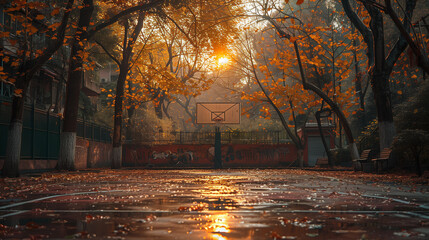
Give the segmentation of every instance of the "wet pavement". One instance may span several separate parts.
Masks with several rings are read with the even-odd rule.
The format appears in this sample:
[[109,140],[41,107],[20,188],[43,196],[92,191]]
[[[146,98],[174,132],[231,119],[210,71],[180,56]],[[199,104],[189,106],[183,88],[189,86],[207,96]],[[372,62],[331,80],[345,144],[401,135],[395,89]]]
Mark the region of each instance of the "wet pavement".
[[315,171],[287,170],[104,170],[67,173],[51,173],[19,179],[3,179],[0,202],[0,239],[59,239],[82,238],[109,239],[211,239],[222,240],[245,239],[429,239],[429,188],[427,184],[415,185],[404,185],[388,181],[378,182],[346,177],[357,173],[347,172],[338,177],[335,173],[327,174]]

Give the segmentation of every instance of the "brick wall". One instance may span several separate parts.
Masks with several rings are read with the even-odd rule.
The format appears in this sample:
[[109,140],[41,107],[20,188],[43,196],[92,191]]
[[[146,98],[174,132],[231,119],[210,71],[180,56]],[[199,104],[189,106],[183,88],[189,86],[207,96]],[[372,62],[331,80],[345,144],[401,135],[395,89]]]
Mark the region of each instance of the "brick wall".
[[[152,146],[144,145],[123,145],[123,166],[128,167],[146,166],[161,167],[188,166],[186,167],[211,167],[215,164],[213,163],[214,155],[214,146],[209,144],[201,145],[156,145]],[[222,145],[222,161],[224,167],[280,167],[290,165],[296,158],[296,147],[292,144],[282,144],[270,145],[262,144],[226,144]]]

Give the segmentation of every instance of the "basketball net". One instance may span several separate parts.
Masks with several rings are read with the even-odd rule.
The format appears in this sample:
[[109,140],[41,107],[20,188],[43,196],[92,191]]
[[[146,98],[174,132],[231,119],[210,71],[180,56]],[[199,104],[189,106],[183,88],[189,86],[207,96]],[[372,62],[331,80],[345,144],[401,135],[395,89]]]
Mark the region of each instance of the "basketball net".
[[215,118],[212,120],[215,122],[215,126],[220,128],[220,126],[224,121],[224,119],[219,117]]

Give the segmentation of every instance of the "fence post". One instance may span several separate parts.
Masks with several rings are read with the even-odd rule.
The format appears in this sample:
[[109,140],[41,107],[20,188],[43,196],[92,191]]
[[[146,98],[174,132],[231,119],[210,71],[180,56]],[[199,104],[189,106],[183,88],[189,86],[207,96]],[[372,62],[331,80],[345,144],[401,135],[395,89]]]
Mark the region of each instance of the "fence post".
[[35,101],[33,98],[32,111],[32,129],[31,146],[31,159],[34,159],[34,152],[35,146],[34,148],[35,132]]
[[46,159],[49,159],[49,115],[50,107],[47,112],[46,131]]
[[[58,143],[60,142],[62,129],[62,117],[57,115],[56,117],[56,121],[58,121],[58,132],[57,137]],[[59,153],[56,157],[57,161],[59,158]],[[59,147],[58,148],[59,150]]]
[[85,118],[84,116],[82,120],[83,126],[83,139],[86,139],[86,129],[85,122]]
[[181,145],[182,143],[182,131],[180,131],[180,140],[179,141]]

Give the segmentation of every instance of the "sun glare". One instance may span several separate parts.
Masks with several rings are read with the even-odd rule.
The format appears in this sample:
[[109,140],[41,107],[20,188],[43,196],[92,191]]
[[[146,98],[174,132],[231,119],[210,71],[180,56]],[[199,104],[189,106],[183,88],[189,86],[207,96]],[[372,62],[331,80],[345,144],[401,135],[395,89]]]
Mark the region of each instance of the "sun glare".
[[220,65],[221,66],[226,64],[229,63],[230,59],[229,61],[229,58],[225,57],[220,57],[218,60],[218,65]]

